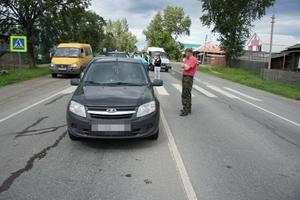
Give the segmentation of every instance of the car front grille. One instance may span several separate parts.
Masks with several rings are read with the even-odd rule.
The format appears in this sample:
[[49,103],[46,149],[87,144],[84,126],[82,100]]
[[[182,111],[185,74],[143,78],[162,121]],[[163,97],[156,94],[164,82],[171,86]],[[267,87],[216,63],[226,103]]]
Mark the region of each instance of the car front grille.
[[66,68],[67,69],[69,65],[65,65],[61,64],[62,65],[56,65],[57,68]]
[[[88,106],[87,109],[89,111],[87,111],[91,117],[91,118],[102,119],[128,119],[132,117],[135,114],[136,110],[135,112],[136,107],[129,107],[125,106],[121,107],[117,107],[99,106]],[[113,112],[109,112],[108,110],[113,108]]]
[[129,114],[117,115],[110,115],[94,114],[90,114],[91,117],[97,119],[126,119],[131,118],[133,114]]

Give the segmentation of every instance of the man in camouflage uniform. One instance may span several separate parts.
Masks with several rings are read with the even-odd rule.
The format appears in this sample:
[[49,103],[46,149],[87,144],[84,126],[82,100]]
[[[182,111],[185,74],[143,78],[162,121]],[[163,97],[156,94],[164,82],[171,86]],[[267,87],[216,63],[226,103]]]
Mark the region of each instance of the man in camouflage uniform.
[[181,111],[180,117],[181,116],[187,116],[190,112],[191,114],[191,108],[192,104],[191,103],[191,99],[192,97],[191,92],[193,84],[193,79],[197,69],[197,65],[198,63],[197,59],[193,56],[193,52],[192,49],[186,49],[185,52],[185,57],[182,74],[182,104],[183,108]]

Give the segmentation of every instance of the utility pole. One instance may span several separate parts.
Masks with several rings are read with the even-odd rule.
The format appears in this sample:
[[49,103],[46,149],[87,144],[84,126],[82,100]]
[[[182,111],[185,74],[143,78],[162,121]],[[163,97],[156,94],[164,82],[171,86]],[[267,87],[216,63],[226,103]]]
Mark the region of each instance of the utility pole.
[[269,56],[268,65],[268,69],[271,69],[271,65],[272,53],[272,48],[273,38],[273,34],[274,28],[275,18],[274,13],[271,18],[272,19],[271,22],[271,30],[270,41]]
[[205,61],[205,47],[207,40],[207,35],[206,33],[205,40],[203,48],[204,48],[202,59],[202,64],[206,64],[204,63]]

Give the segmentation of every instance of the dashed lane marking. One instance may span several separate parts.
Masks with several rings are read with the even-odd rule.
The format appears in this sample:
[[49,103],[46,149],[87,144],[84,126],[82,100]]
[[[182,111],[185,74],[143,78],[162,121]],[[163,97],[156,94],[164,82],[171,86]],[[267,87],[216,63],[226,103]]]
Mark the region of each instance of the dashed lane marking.
[[155,89],[158,94],[164,96],[168,96],[169,94],[165,88],[166,87],[162,86],[160,87],[156,87]]
[[213,98],[217,98],[217,96],[202,88],[197,85],[193,85],[193,88],[198,91],[207,96],[208,97]]
[[199,79],[199,78],[194,77],[194,80],[198,81],[198,82],[203,84],[207,86],[207,85],[211,85],[209,83]]
[[[178,91],[182,92],[182,86],[179,84],[177,84],[173,83],[173,85],[172,83],[173,87],[175,87]],[[196,95],[192,94],[192,98],[193,97]]]
[[262,101],[262,100],[248,95],[233,89],[228,87],[225,87],[223,88],[229,91],[239,95],[246,98],[256,101]]
[[207,87],[213,90],[226,96],[232,99],[238,99],[240,98],[228,92],[223,90],[220,88],[216,86],[211,85],[207,85]]

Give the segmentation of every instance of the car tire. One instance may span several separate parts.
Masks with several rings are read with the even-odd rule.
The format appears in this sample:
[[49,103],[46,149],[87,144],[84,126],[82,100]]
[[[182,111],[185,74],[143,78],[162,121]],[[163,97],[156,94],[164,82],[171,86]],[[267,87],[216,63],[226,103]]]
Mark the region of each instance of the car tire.
[[168,69],[165,69],[165,72],[168,72]]
[[80,138],[73,135],[68,131],[69,138],[73,141],[76,141],[80,139]]
[[52,73],[51,76],[52,74],[52,78],[57,78],[57,73]]
[[148,137],[149,140],[157,140],[159,137],[159,129],[155,134]]

